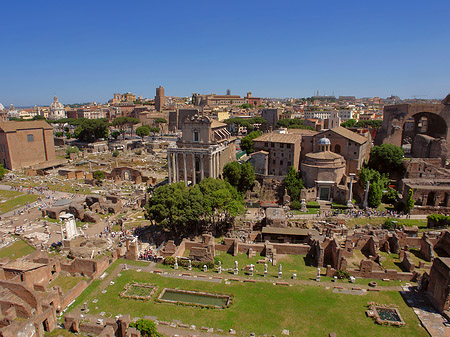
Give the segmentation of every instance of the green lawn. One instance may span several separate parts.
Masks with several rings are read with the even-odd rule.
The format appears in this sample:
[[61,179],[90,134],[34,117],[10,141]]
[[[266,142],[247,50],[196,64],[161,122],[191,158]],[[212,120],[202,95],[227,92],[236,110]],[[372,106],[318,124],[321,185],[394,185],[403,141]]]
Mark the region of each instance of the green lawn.
[[[305,256],[297,255],[278,255],[277,263],[281,263],[283,273],[282,278],[287,279],[292,278],[293,273],[297,273],[297,279],[302,279],[306,280],[315,279],[318,268],[306,265],[305,260]],[[255,265],[254,279],[256,277],[264,278],[264,264],[258,264],[257,261],[265,258],[257,254],[257,257],[248,258],[247,254],[238,254],[237,256],[233,256],[225,252],[216,251],[215,259],[222,261],[222,269],[234,268],[235,264],[235,261],[238,261],[239,272],[239,276],[247,275],[249,273],[240,270],[244,267],[251,264]],[[278,265],[273,266],[268,262],[268,274],[267,278],[274,279],[278,277]],[[173,266],[158,264],[156,268],[173,269]],[[223,271],[223,275],[233,275],[232,271],[229,272]],[[209,270],[208,273],[217,274],[217,270]],[[199,271],[199,269],[194,269],[195,271]],[[326,271],[322,268],[322,272]]]
[[77,333],[77,334],[69,332],[70,331],[61,328],[57,328],[51,332],[45,332],[45,337],[79,337],[88,336],[82,333]]
[[[106,293],[96,292],[83,297],[82,302],[87,301],[92,314],[99,314],[102,310],[113,315],[129,313],[132,317],[156,316],[160,320],[170,321],[179,320],[184,323],[223,329],[227,332],[231,327],[237,331],[238,336],[248,336],[251,331],[259,335],[281,335],[282,329],[289,329],[291,336],[327,336],[331,331],[341,336],[429,336],[421,326],[412,309],[407,306],[398,292],[369,293],[363,296],[332,293],[332,289],[326,289],[321,286],[275,286],[269,282],[245,283],[232,282],[229,284],[200,281],[191,281],[165,277],[149,273],[127,270],[121,272],[121,276],[116,278],[114,285],[108,285]],[[227,294],[233,296],[233,302],[228,309],[206,309],[169,304],[119,298],[119,294],[127,283],[133,281],[151,283],[159,287],[154,297],[156,298],[165,287]],[[365,315],[366,306],[369,301],[398,305],[401,314],[407,325],[402,328],[377,325]],[[93,298],[98,299],[98,303],[92,303]]]
[[88,281],[88,277],[76,276],[63,276],[59,275],[58,277],[49,284],[49,287],[58,286],[60,286],[64,293],[65,292],[71,289],[77,285],[80,281],[84,280]]
[[[355,218],[346,220],[346,224],[348,227],[352,227],[356,225],[364,226],[369,224],[372,225],[379,225],[384,223],[387,217],[370,217],[372,218],[364,217],[359,218]],[[410,227],[414,226],[418,226],[420,230],[427,227],[427,219],[393,219],[400,225],[404,225]]]
[[18,240],[11,245],[0,250],[0,258],[8,257],[12,260],[16,260],[16,259],[27,255],[33,252],[35,249],[29,245],[29,244],[22,240]]
[[25,194],[21,192],[11,191],[0,191],[0,213],[5,213],[15,209],[24,205],[28,202],[29,203],[35,202],[39,196],[30,194]]

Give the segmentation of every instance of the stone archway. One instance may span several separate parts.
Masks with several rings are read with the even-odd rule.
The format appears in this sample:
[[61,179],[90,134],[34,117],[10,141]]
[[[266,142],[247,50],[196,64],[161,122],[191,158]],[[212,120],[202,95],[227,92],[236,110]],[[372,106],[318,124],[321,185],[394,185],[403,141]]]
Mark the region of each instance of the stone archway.
[[[450,94],[439,104],[402,104],[387,106],[384,109],[384,116],[382,126],[378,132],[375,141],[376,146],[385,143],[389,143],[398,146],[402,146],[407,138],[404,133],[405,127],[410,123],[414,123],[413,130],[410,131],[412,135],[409,140],[411,144],[417,142],[417,134],[421,140],[419,142],[427,144],[427,148],[412,155],[416,157],[439,157],[443,159],[449,158],[449,153],[447,144],[450,144],[450,134],[448,128],[450,125]],[[436,152],[441,152],[437,156]]]

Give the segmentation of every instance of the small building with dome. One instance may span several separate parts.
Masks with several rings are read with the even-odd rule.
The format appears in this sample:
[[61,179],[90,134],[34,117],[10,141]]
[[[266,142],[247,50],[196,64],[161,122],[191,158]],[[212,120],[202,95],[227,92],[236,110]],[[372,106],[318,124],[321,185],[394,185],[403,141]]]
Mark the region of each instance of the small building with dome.
[[64,105],[58,101],[58,97],[54,95],[54,99],[50,107],[49,119],[53,119],[54,120],[66,118],[66,112],[64,108]]
[[345,203],[348,197],[348,192],[346,170],[346,159],[341,155],[330,151],[331,146],[331,142],[328,138],[324,137],[318,140],[319,151],[306,154],[304,159],[301,163],[301,170],[304,183],[307,188],[316,188],[316,200],[335,201]]

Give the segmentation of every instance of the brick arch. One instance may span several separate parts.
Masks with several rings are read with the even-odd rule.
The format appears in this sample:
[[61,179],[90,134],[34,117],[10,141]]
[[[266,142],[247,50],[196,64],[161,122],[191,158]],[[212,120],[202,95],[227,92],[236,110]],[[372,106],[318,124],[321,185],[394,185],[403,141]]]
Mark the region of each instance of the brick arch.
[[380,145],[383,143],[389,143],[398,146],[402,145],[403,130],[405,124],[408,119],[413,119],[416,123],[416,118],[424,117],[425,115],[430,121],[431,119],[433,125],[437,125],[439,132],[433,136],[433,130],[430,131],[433,137],[443,137],[450,144],[450,134],[448,128],[450,125],[450,98],[446,99],[440,104],[403,104],[387,106],[384,107],[384,114],[382,126],[378,132],[375,141],[375,145]]

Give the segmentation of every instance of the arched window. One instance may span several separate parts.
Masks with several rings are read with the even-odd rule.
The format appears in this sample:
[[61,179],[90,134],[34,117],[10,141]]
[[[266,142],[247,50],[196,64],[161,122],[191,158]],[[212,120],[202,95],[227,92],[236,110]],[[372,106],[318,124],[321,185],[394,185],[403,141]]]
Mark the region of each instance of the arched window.
[[340,154],[341,150],[341,148],[339,144],[336,144],[335,147],[335,151],[334,152],[338,154]]
[[27,137],[27,141],[30,142],[34,142],[34,135],[30,134],[28,134]]

